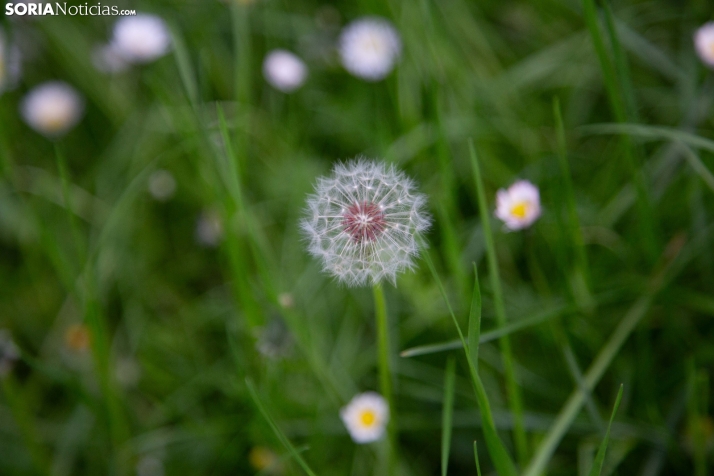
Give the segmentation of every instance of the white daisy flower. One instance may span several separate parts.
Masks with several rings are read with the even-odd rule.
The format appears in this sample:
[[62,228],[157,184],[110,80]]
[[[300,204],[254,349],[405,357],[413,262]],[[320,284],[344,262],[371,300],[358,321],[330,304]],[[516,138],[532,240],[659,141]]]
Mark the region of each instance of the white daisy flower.
[[340,416],[352,438],[355,442],[360,444],[372,442],[379,440],[384,435],[386,426],[389,419],[389,408],[385,399],[377,393],[373,392],[367,392],[356,395],[340,412]]
[[95,47],[92,53],[92,60],[93,64],[98,71],[109,74],[114,73],[119,73],[125,71],[129,66],[129,64],[123,55],[117,48],[115,44],[109,43],[111,44],[99,45]]
[[263,73],[265,78],[272,86],[281,91],[287,93],[294,91],[303,85],[307,77],[308,70],[305,64],[299,57],[288,51],[278,49],[270,52],[266,57],[263,63]]
[[167,170],[159,169],[151,174],[148,181],[148,189],[153,198],[159,201],[167,201],[174,195],[176,188],[176,181],[171,173]]
[[360,78],[370,81],[378,81],[384,78],[391,72],[401,53],[401,41],[399,35],[390,22],[385,19],[377,17],[365,17],[348,24],[343,30],[339,39],[339,51],[343,66],[352,74]]
[[159,457],[152,455],[145,455],[137,462],[136,467],[136,472],[137,476],[165,476],[165,471],[163,461]]
[[714,68],[714,22],[708,22],[697,30],[694,36],[695,47],[698,54],[702,61],[710,67]]
[[171,46],[171,38],[170,33],[164,21],[158,16],[147,14],[140,14],[136,16],[122,17],[115,23],[111,43],[112,48],[126,61],[130,63],[147,63],[155,60],[166,54]]
[[222,241],[224,233],[223,222],[220,215],[216,209],[207,209],[200,214],[196,222],[195,236],[196,240],[200,245],[211,248],[216,247]]
[[508,229],[513,230],[520,230],[528,227],[541,215],[541,210],[539,192],[538,188],[528,181],[522,180],[514,183],[506,190],[500,189],[497,194],[496,216],[503,221]]
[[21,58],[19,48],[8,41],[2,28],[0,28],[0,93],[14,87],[18,81],[21,73]]
[[430,218],[424,210],[426,199],[424,195],[416,192],[414,182],[401,172],[381,162],[360,159],[336,165],[331,176],[319,178],[315,188],[316,192],[307,199],[307,217],[302,220],[301,227],[309,242],[309,252],[322,260],[323,269],[348,285],[376,284],[386,277],[394,284],[397,273],[414,267],[413,258],[420,251],[418,235],[430,227]]
[[66,83],[58,81],[45,82],[31,90],[23,100],[20,107],[23,118],[36,131],[48,137],[57,137],[63,135],[79,122],[83,114],[84,108],[83,100],[77,91]]
[[8,331],[4,329],[0,329],[0,377],[6,376],[10,373],[16,362],[20,357],[20,352]]

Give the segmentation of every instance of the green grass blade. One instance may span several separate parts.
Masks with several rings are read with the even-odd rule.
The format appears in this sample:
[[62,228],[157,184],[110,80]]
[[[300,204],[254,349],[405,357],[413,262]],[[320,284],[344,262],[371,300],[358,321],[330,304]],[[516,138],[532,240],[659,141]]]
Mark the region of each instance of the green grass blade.
[[518,474],[515,464],[505,447],[496,429],[487,394],[471,356],[467,342],[459,325],[441,280],[428,253],[425,250],[422,254],[446,304],[457,331],[464,350],[469,368],[469,372],[479,406],[484,434],[488,450],[499,475],[504,476],[514,476]]
[[292,444],[275,422],[268,412],[264,405],[263,405],[251,379],[247,378],[245,381],[251,397],[256,406],[271,428],[276,436],[302,468],[308,476],[317,476],[310,468],[300,453]]
[[707,186],[710,190],[714,192],[714,175],[706,166],[699,156],[690,148],[683,145],[684,153],[685,158],[694,171]]
[[390,474],[394,471],[397,436],[396,432],[397,424],[396,422],[397,418],[393,394],[393,383],[394,375],[391,366],[391,355],[389,339],[388,318],[385,296],[381,284],[375,284],[373,287],[373,294],[375,305],[375,324],[377,331],[377,357],[380,385],[380,390],[388,405],[390,417],[387,426],[388,444],[386,457],[387,467]]
[[570,396],[556,418],[553,424],[537,449],[531,461],[524,471],[522,476],[538,476],[542,474],[561,440],[581,410],[586,398],[584,390],[591,392],[595,386],[600,380],[626,340],[641,320],[648,312],[652,304],[655,290],[651,290],[633,304],[596,357],[584,376],[583,383],[584,388],[576,388]]
[[196,76],[195,72],[191,63],[191,58],[188,50],[182,36],[178,33],[179,29],[172,25],[171,32],[172,42],[174,54],[180,78],[182,82],[191,106],[195,109],[198,105],[199,97]]
[[[481,344],[493,341],[501,337],[539,324],[577,310],[575,306],[561,304],[531,316],[525,317],[507,325],[507,326],[479,334],[479,343]],[[458,349],[462,347],[461,341],[457,339],[450,341],[418,346],[403,350],[400,354],[401,357],[412,357]]]
[[604,461],[610,434],[611,426],[620,403],[623,392],[623,386],[621,383],[618,393],[613,409],[605,435],[596,455],[595,460],[588,476],[600,476]]
[[14,375],[10,375],[0,378],[0,388],[5,398],[5,403],[9,408],[19,430],[20,435],[30,456],[37,475],[48,474],[51,467],[48,456],[42,445],[42,440],[36,428],[35,417],[28,406],[27,398],[23,393],[21,388],[16,380]]
[[[610,39],[614,52],[614,66],[611,62],[599,24],[597,10],[594,0],[583,0],[585,20],[598,57],[610,104],[617,123],[635,122],[634,95],[629,77],[629,72],[611,17],[608,24],[610,32]],[[653,211],[648,196],[647,188],[641,170],[640,161],[631,141],[625,137],[622,142],[622,149],[624,157],[637,193],[637,205],[639,218],[642,222],[641,230],[644,250],[647,254],[650,261],[654,262],[657,256],[658,248],[655,232]]]
[[619,81],[620,87],[625,104],[625,109],[627,116],[630,120],[637,120],[637,113],[636,102],[631,77],[630,70],[622,47],[619,38],[611,8],[608,1],[604,0],[602,3],[609,40],[612,47],[615,70]]
[[477,442],[475,440],[474,442],[474,452],[475,462],[477,470],[477,476],[481,476],[481,472],[478,454]]
[[444,396],[442,420],[441,472],[442,476],[447,476],[448,468],[448,464],[452,434],[454,394],[455,376],[455,361],[452,356],[448,358],[446,366],[444,388]]
[[478,370],[478,355],[480,339],[482,301],[477,269],[475,263],[473,263],[474,273],[475,278],[468,324],[467,341],[472,360],[477,370]]
[[575,253],[574,268],[574,275],[570,282],[575,297],[581,309],[592,311],[593,302],[589,284],[589,268],[580,222],[577,211],[573,184],[568,161],[564,126],[559,101],[557,97],[553,101],[553,111],[555,119],[559,164],[561,169],[563,189],[568,216],[567,227]]
[[[471,164],[477,189],[479,210],[485,239],[494,304],[498,326],[502,328],[506,326],[506,319],[504,302],[499,273],[494,241],[490,225],[490,218],[491,214],[488,207],[484,187],[477,156],[473,141],[469,142]],[[528,447],[524,423],[522,399],[520,389],[516,381],[513,359],[509,337],[505,334],[499,340],[503,360],[509,406],[514,422],[514,439],[519,461],[524,465],[528,456]]]
[[458,349],[463,347],[462,342],[458,339],[450,341],[413,347],[400,352],[400,357],[406,357],[404,358],[426,355]]
[[701,149],[714,152],[714,140],[708,139],[685,131],[670,127],[660,126],[652,126],[643,124],[627,123],[618,124],[612,123],[604,123],[602,124],[596,124],[580,127],[579,130],[586,134],[622,134],[652,140],[663,140],[675,142],[682,142],[696,149]]
[[624,122],[626,115],[624,107],[617,88],[617,81],[614,67],[609,57],[604,39],[600,30],[596,6],[593,0],[583,0],[583,10],[585,22],[591,37],[595,51],[599,61],[604,83],[613,112],[618,122]]

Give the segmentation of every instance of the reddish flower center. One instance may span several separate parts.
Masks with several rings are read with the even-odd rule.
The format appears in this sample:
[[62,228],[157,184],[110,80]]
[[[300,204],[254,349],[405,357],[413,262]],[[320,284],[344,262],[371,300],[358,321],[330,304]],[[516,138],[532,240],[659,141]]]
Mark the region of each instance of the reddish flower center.
[[343,214],[342,226],[347,233],[351,235],[352,239],[357,242],[372,241],[379,237],[385,229],[387,225],[384,215],[379,206],[371,202],[364,201],[352,204]]

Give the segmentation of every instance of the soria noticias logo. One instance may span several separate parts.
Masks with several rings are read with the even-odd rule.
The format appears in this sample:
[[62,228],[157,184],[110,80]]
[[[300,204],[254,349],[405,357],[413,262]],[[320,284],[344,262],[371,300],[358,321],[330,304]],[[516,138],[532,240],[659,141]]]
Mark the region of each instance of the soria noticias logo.
[[10,16],[54,16],[58,15],[71,16],[136,16],[136,10],[123,10],[116,6],[86,3],[78,5],[68,5],[67,2],[57,2],[53,3],[47,2],[18,2],[5,4],[5,15]]

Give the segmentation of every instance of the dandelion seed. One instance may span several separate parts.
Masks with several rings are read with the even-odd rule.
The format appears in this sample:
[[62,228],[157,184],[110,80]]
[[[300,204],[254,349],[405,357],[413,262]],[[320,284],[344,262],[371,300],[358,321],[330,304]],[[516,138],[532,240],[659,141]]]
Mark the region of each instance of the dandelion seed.
[[504,222],[507,228],[514,231],[529,227],[540,216],[541,212],[539,192],[538,188],[528,181],[522,180],[514,183],[506,190],[500,189],[497,194],[496,216]]
[[697,52],[702,61],[710,67],[714,69],[714,22],[708,22],[697,30],[694,36],[694,43]]
[[115,24],[110,45],[124,60],[130,63],[147,63],[155,60],[166,54],[171,46],[171,37],[165,22],[158,16],[147,14],[141,14],[134,16],[121,17]]
[[20,359],[20,351],[12,338],[10,332],[5,329],[0,329],[0,378],[8,375],[12,370],[15,364]]
[[69,131],[82,117],[84,108],[82,99],[75,89],[63,82],[57,81],[51,81],[34,88],[23,100],[21,106],[21,113],[25,121],[38,132],[50,138],[58,137]]
[[331,176],[318,178],[316,193],[310,196],[307,203],[307,217],[302,220],[301,227],[309,242],[309,252],[322,261],[323,269],[348,285],[376,284],[386,278],[395,283],[397,274],[414,266],[413,259],[420,249],[418,236],[430,227],[430,218],[425,211],[426,197],[416,192],[414,183],[401,172],[380,162],[358,159],[335,166]]
[[263,63],[263,74],[268,83],[282,92],[289,93],[294,91],[303,85],[307,77],[308,70],[304,62],[298,57],[289,51],[283,50],[272,50],[266,57]]
[[343,65],[350,73],[360,78],[370,81],[378,81],[384,78],[391,72],[401,53],[401,41],[398,33],[389,21],[378,17],[365,17],[348,24],[343,30],[339,39],[339,51]]
[[387,402],[382,396],[375,392],[366,392],[356,395],[340,412],[340,416],[352,438],[357,443],[367,443],[377,441],[383,437],[389,417],[389,410]]

